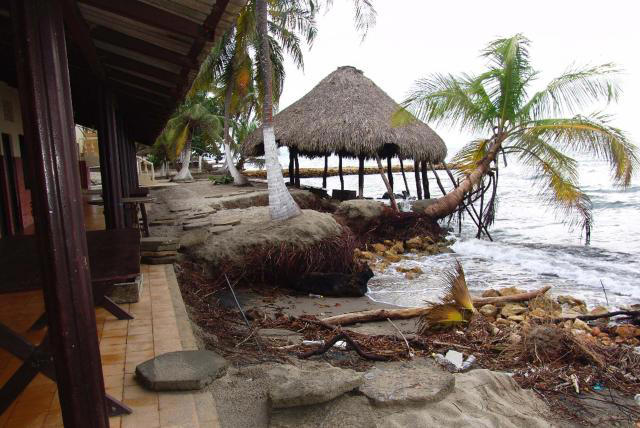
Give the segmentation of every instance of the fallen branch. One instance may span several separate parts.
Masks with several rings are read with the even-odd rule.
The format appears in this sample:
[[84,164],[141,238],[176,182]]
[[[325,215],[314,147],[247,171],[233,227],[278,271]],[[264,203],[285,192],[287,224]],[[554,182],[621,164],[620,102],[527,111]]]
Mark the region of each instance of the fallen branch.
[[[382,321],[388,319],[408,319],[420,316],[430,308],[428,307],[412,307],[414,308],[392,309],[379,309],[349,313],[333,316],[320,320],[327,325],[340,326],[353,324],[361,322]],[[473,302],[475,306],[479,306],[487,304],[528,301],[543,294],[549,290],[552,286],[546,286],[540,289],[530,292],[507,296],[478,298],[474,298]]]
[[369,353],[365,351],[354,341],[345,333],[343,332],[333,337],[331,340],[330,340],[323,346],[314,350],[301,354],[298,357],[301,359],[305,359],[310,357],[314,355],[319,355],[323,354],[333,347],[339,340],[344,340],[353,347],[354,350],[362,357],[369,360],[378,361],[388,361],[387,357]]
[[487,304],[505,303],[512,302],[519,302],[531,300],[545,293],[552,288],[550,286],[546,286],[534,291],[523,293],[505,296],[491,297],[479,297],[473,298],[474,306],[479,306]]
[[427,307],[413,307],[415,308],[392,309],[379,309],[364,311],[343,314],[325,318],[321,320],[324,324],[336,326],[348,325],[361,322],[378,321],[383,321],[387,319],[410,319],[421,315],[430,308]]
[[407,347],[408,353],[408,357],[411,359],[414,355],[409,343],[406,338],[402,332],[391,320],[392,319],[387,318],[387,320],[397,331],[400,335],[404,341]]

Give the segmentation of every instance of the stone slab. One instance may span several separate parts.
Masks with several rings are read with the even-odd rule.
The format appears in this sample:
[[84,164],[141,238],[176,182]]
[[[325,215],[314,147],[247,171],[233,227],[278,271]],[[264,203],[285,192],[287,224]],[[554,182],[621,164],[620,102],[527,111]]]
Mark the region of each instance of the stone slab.
[[141,256],[146,257],[166,257],[170,256],[173,257],[177,256],[177,251],[173,250],[174,251],[141,251]]
[[233,226],[237,225],[241,223],[241,220],[239,219],[232,219],[234,220],[220,221],[221,220],[215,221],[215,220],[212,222],[213,226]]
[[143,290],[143,274],[139,274],[134,281],[122,283],[114,284],[106,295],[117,304],[137,303],[139,300]]
[[183,230],[187,231],[204,227],[211,225],[210,219],[205,221],[200,221],[196,222],[186,223],[183,226]]
[[231,226],[215,226],[208,229],[208,231],[212,234],[213,234],[217,235],[231,230],[234,228]]
[[362,374],[349,369],[343,369],[324,363],[320,363],[316,365],[311,365],[302,369],[292,365],[279,365],[268,370],[267,375],[270,381],[268,393],[272,408],[286,408],[316,404],[326,402],[342,395],[359,387],[363,382]]
[[229,365],[228,361],[214,352],[202,350],[194,351],[179,351],[166,353],[139,364],[136,368],[136,378],[144,387],[156,391],[174,391],[197,390],[202,389],[216,379],[224,375]]
[[178,245],[180,244],[176,238],[166,237],[158,237],[154,236],[152,237],[144,237],[140,239],[140,247],[141,251],[158,251],[162,247]]
[[155,257],[143,256],[145,257],[141,257],[141,262],[144,264],[152,265],[167,264],[171,264],[177,261],[177,256]]
[[177,220],[173,219],[169,219],[171,220],[152,220],[149,222],[149,226],[167,226],[165,225],[173,226],[177,224]]
[[452,391],[455,385],[455,377],[450,373],[444,371],[430,361],[413,360],[408,362],[388,364],[378,364],[364,375],[364,383],[359,387],[359,391],[369,398],[374,406],[415,405],[440,401]]

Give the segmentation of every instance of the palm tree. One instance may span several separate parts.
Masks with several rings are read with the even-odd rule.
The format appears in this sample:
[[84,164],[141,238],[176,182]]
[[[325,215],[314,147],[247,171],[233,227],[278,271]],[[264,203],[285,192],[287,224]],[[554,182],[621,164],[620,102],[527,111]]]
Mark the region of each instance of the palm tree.
[[[551,205],[560,209],[569,224],[582,226],[588,233],[592,221],[590,200],[578,185],[577,162],[567,152],[585,153],[610,162],[614,182],[628,187],[639,158],[637,149],[628,139],[624,132],[610,125],[610,118],[602,113],[583,115],[577,113],[591,103],[616,101],[621,90],[613,79],[619,71],[611,64],[570,69],[562,75],[550,81],[545,88],[528,97],[529,86],[539,75],[529,62],[529,40],[520,34],[491,42],[481,54],[488,60],[488,68],[479,75],[436,75],[417,81],[403,105],[420,119],[448,124],[483,136],[466,145],[453,159],[463,179],[457,188],[437,200],[424,211],[436,220],[445,217],[460,209],[471,192],[482,187],[483,180],[487,175],[492,176],[491,163],[497,168],[497,157],[501,152],[505,158],[513,156],[533,171],[540,186],[540,195]],[[494,205],[487,212],[494,212]]]
[[[223,94],[224,102],[224,148],[229,170],[236,185],[244,185],[249,182],[237,169],[232,161],[233,157],[230,146],[229,127],[231,116],[247,109],[254,110],[260,97],[254,97],[256,89],[261,90],[262,82],[261,70],[253,56],[253,52],[258,52],[260,47],[260,39],[256,30],[256,2],[253,0],[248,3],[238,16],[236,24],[221,40],[205,60],[193,84],[191,93],[198,91],[214,88]],[[308,44],[312,43],[316,34],[315,17],[316,9],[312,1],[307,8],[303,8],[298,2],[289,0],[278,0],[269,2],[268,16],[269,40],[269,55],[273,64],[273,79],[276,83],[272,98],[276,103],[279,99],[285,76],[283,60],[283,52],[289,54],[299,68],[303,68],[303,59],[301,43],[299,35],[303,36]]]
[[193,180],[189,167],[192,151],[192,138],[197,133],[206,141],[213,142],[220,139],[222,127],[222,118],[212,110],[211,100],[202,93],[197,96],[190,98],[181,105],[167,122],[163,131],[156,141],[156,145],[166,146],[170,159],[174,159],[180,155],[182,163],[181,169],[172,181],[186,181]]
[[[269,53],[270,40],[267,2],[266,0],[256,0],[257,30],[260,41],[259,50],[259,69],[261,73],[258,83],[262,83],[263,104],[262,109],[263,138],[269,195],[269,203],[271,218],[275,220],[284,220],[298,215],[301,211],[286,188],[283,178],[281,166],[278,161],[275,135],[273,125],[273,69],[272,59]],[[369,0],[353,0],[356,13],[355,20],[357,29],[364,31],[363,38],[371,25],[375,24],[375,13]],[[289,0],[283,2],[283,6],[313,12],[318,9],[318,3],[313,0]],[[332,0],[327,0],[327,6],[332,5]]]

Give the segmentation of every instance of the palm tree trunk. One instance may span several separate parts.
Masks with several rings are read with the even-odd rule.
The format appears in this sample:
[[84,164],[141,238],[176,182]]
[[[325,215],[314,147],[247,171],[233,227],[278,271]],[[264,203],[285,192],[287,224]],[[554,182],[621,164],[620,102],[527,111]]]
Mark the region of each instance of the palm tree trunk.
[[422,199],[422,190],[420,174],[420,162],[416,161],[414,161],[414,173],[416,185],[417,198],[420,200]]
[[338,166],[339,172],[339,176],[341,188],[342,191],[344,191],[344,181],[342,165],[342,156],[343,155],[339,154],[339,168]]
[[224,146],[225,156],[228,169],[234,181],[234,185],[239,186],[246,186],[248,182],[247,178],[242,175],[237,169],[233,161],[233,157],[230,146],[229,124],[230,114],[231,114],[230,109],[233,91],[233,82],[230,82],[227,86],[225,93],[224,108],[224,126],[223,124]]
[[466,195],[477,185],[490,169],[490,165],[495,159],[502,145],[502,139],[496,139],[489,149],[486,155],[479,163],[475,170],[462,181],[460,185],[442,197],[437,199],[425,209],[425,213],[431,217],[437,219],[443,218],[455,212],[464,201]]
[[327,183],[328,163],[328,155],[325,155],[324,160],[323,180],[323,184],[322,185],[323,189],[326,189],[327,187]]
[[182,163],[181,170],[173,177],[172,181],[189,181],[193,180],[193,178],[189,168],[190,164],[191,156],[191,137],[186,142],[185,146],[181,155]]
[[390,183],[385,175],[383,166],[380,158],[376,153],[376,159],[378,166],[380,174],[387,189],[390,199],[391,206],[393,210],[397,212],[398,209],[393,190]]
[[402,158],[399,158],[400,164],[401,172],[405,186],[407,194],[406,197],[410,196],[410,191],[405,173],[403,165],[403,161]]
[[257,28],[261,40],[260,53],[260,60],[263,77],[264,98],[263,107],[263,136],[268,187],[270,216],[274,220],[285,220],[301,214],[300,209],[287,189],[282,174],[282,168],[278,160],[276,141],[273,125],[273,112],[272,69],[267,23],[267,5],[266,0],[256,0]]
[[430,193],[430,189],[428,177],[427,162],[422,160],[421,164],[421,168],[422,182],[424,193],[424,199],[430,199],[431,197]]

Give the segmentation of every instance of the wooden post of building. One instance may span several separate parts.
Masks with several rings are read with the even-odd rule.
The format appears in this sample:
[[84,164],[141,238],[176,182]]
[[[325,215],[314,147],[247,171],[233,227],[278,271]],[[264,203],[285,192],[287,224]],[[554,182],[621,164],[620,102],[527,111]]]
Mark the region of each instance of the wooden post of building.
[[422,161],[421,163],[422,185],[423,185],[424,199],[430,199],[430,192],[428,176],[427,163],[427,161]]
[[125,228],[125,216],[122,201],[122,175],[120,169],[120,154],[117,136],[117,124],[115,110],[115,101],[113,92],[105,87],[100,87],[98,100],[99,106],[98,142],[103,201],[104,205],[105,224],[107,229],[120,229]]
[[391,193],[393,193],[394,187],[394,183],[392,169],[392,159],[390,155],[387,159],[387,175],[391,190]]
[[358,159],[359,159],[358,180],[358,196],[359,198],[363,198],[364,178],[364,163],[365,159],[364,155],[360,155]]
[[402,177],[404,182],[407,194],[407,197],[410,196],[410,191],[407,180],[403,164],[403,162],[402,158],[399,158],[400,165]]
[[289,148],[289,183],[292,185],[296,184],[295,183],[295,171],[294,167],[295,163],[294,159],[295,157],[293,148]]
[[342,155],[340,154],[338,155],[339,159],[339,164],[338,168],[341,190],[344,191],[344,181],[342,165]]
[[25,138],[31,149],[30,154],[35,179],[32,195],[43,290],[63,421],[66,427],[94,427],[105,428],[109,426],[91,285],[81,192],[77,167],[77,153],[63,20],[58,2],[34,0],[10,0],[15,44],[16,58]]
[[295,185],[298,187],[300,187],[300,176],[299,161],[299,157],[297,151],[294,159],[295,163]]
[[420,167],[420,162],[414,160],[414,174],[416,185],[417,199],[420,200],[422,199],[422,188],[421,184]]
[[389,194],[390,202],[392,209],[397,212],[398,210],[397,204],[395,198],[391,185],[384,173],[384,169],[379,155],[376,154],[375,158],[377,162],[380,174],[385,185],[387,189],[387,193]]
[[325,155],[324,160],[323,180],[323,181],[322,187],[325,189],[327,188],[327,184],[328,164],[328,155]]

